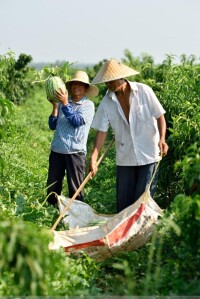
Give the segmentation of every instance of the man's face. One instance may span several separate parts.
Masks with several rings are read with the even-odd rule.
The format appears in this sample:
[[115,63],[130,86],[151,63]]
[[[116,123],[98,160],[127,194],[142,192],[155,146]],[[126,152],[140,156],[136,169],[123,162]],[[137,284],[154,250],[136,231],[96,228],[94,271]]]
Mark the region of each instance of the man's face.
[[116,80],[110,81],[105,83],[107,87],[110,91],[115,92],[119,90],[121,86],[124,82],[124,80],[122,79],[118,79]]

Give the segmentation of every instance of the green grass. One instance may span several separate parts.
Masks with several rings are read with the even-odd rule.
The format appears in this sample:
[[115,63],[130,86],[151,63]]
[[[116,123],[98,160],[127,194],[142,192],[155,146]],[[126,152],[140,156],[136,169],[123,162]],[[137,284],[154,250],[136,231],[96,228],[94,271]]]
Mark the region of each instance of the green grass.
[[[51,104],[46,99],[45,91],[41,89],[36,89],[35,93],[28,99],[24,105],[16,107],[15,111],[9,120],[5,133],[5,137],[2,142],[2,148],[4,164],[3,175],[0,182],[0,200],[5,211],[5,208],[10,215],[14,215],[25,220],[36,222],[39,225],[52,226],[55,218],[58,217],[58,210],[46,204],[42,205],[46,200],[46,184],[48,168],[48,160],[50,151],[50,147],[54,132],[49,129],[48,124],[48,118],[52,110]],[[85,195],[85,201],[91,205],[96,210],[101,213],[116,213],[115,202],[115,172],[114,145],[110,150],[105,158],[100,165],[96,176],[88,182],[84,189]],[[85,177],[88,172],[88,166],[90,155],[92,150],[95,131],[91,130],[89,135],[86,171]],[[63,195],[68,196],[67,184],[65,178],[63,186]],[[111,140],[110,133],[105,147]]]
[[[92,273],[96,271],[95,263],[87,257],[78,259],[69,258],[60,250],[54,252],[48,251],[48,242],[53,236],[50,230],[59,215],[59,210],[45,203],[46,197],[46,184],[50,146],[53,134],[48,127],[48,117],[51,112],[51,106],[47,100],[43,90],[36,90],[36,92],[28,99],[24,105],[16,108],[14,113],[8,121],[5,132],[4,137],[1,141],[4,165],[3,173],[0,183],[0,270],[0,296],[7,296],[54,295],[78,295],[83,294],[88,295],[89,291],[92,287],[91,281],[94,275]],[[57,229],[64,229],[61,221]]]
[[[29,221],[36,221],[40,225],[44,224],[51,225],[52,218],[52,214],[56,215],[57,211],[47,206],[42,209],[42,204],[46,198],[46,182],[48,166],[48,159],[53,132],[48,129],[48,117],[51,112],[51,106],[46,99],[44,91],[37,92],[32,95],[23,106],[16,107],[14,114],[11,117],[8,124],[2,144],[2,148],[4,164],[3,175],[1,179],[1,186],[0,199],[3,207],[11,214],[23,219],[28,219],[29,214]],[[47,210],[51,214],[49,221],[48,219]],[[44,214],[41,218],[41,213]],[[38,216],[36,215],[40,212]]]
[[[54,133],[48,129],[48,120],[52,107],[46,99],[44,90],[37,89],[26,102],[23,106],[16,107],[15,112],[9,120],[5,128],[4,137],[1,141],[1,149],[4,167],[0,182],[0,266],[4,265],[5,269],[0,274],[0,295],[77,295],[84,294],[92,296],[97,295],[125,296],[138,295],[199,295],[199,250],[196,249],[195,255],[188,249],[191,244],[190,235],[199,233],[199,208],[199,197],[194,198],[182,196],[181,203],[179,197],[175,202],[171,212],[167,211],[165,221],[161,222],[160,235],[153,243],[148,243],[140,249],[133,252],[123,252],[97,265],[90,257],[82,257],[76,260],[74,257],[66,258],[58,252],[53,256],[46,251],[47,241],[43,242],[43,235],[36,234],[41,230],[51,228],[59,215],[58,209],[46,204],[46,184],[50,146]],[[95,177],[85,185],[85,201],[91,205],[97,212],[111,214],[116,212],[115,204],[116,200],[115,187],[115,151],[113,146],[101,164]],[[40,260],[39,265],[43,271],[40,279],[35,270],[31,270],[31,277],[25,284],[26,276],[21,269],[30,269],[22,254],[18,254],[22,248],[26,250],[33,260],[32,249],[33,244],[38,255],[34,258]],[[89,135],[87,165],[92,149],[95,132],[91,130]],[[178,234],[170,227],[177,226],[182,234]],[[191,262],[187,265],[182,261],[184,257]],[[66,182],[62,193],[67,196]],[[64,229],[61,221],[56,230]],[[17,273],[17,280],[13,280],[13,271]],[[31,285],[33,276],[35,280],[36,288]],[[14,260],[10,259],[10,252],[14,252]],[[189,204],[187,210],[185,205],[186,199]],[[110,131],[107,142],[109,143],[111,136]],[[25,234],[24,238],[20,238],[21,232]],[[198,241],[195,236],[195,248]],[[19,252],[14,247],[19,246]],[[20,280],[21,275],[24,280]]]

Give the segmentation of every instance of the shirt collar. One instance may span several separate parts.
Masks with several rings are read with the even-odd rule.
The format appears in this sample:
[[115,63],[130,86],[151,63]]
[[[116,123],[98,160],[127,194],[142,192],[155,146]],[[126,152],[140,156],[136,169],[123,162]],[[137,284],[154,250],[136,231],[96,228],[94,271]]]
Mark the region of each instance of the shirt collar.
[[[132,93],[136,93],[138,92],[138,88],[136,82],[133,82],[126,80],[130,86],[132,91],[134,92]],[[116,97],[115,93],[109,90],[108,89],[106,93],[108,96],[109,97],[110,97],[113,101]]]
[[138,92],[138,87],[136,82],[131,82],[127,80],[126,80],[129,84],[131,88],[132,91],[134,92]]
[[[84,97],[80,99],[80,100],[75,103],[76,104],[81,105],[86,99],[85,95]],[[70,104],[73,103],[71,95],[69,98],[69,102]]]

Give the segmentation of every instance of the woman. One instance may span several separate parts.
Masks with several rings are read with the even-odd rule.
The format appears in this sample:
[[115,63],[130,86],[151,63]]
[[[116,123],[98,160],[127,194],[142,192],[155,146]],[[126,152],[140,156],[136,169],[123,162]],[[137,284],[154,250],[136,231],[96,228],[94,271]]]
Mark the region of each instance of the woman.
[[[59,101],[58,103],[52,102],[53,108],[52,113],[49,118],[49,127],[51,130],[55,130],[54,138],[51,144],[51,152],[49,158],[49,166],[47,183],[48,189],[47,188],[48,202],[53,205],[57,204],[56,194],[60,196],[62,189],[63,179],[66,174],[68,186],[69,196],[71,198],[83,181],[85,172],[85,165],[87,148],[86,148],[89,130],[94,116],[94,103],[88,98],[98,96],[98,88],[95,86],[90,84],[87,73],[83,71],[77,71],[70,81],[66,82],[66,86],[69,92],[69,99],[68,97],[68,93],[60,90],[57,94]],[[81,191],[76,199],[83,201],[83,194]]]

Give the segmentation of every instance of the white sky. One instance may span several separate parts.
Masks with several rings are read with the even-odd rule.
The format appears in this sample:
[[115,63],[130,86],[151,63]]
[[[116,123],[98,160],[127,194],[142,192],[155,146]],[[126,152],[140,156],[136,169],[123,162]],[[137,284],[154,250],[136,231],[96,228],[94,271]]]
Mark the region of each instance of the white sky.
[[124,57],[124,50],[127,49],[132,53],[134,57],[146,53],[153,56],[155,62],[162,62],[165,58],[167,54],[173,54],[179,56],[183,54],[189,55],[193,54],[200,58],[200,0],[0,0],[0,54],[5,54],[10,49],[14,51],[17,56],[21,53],[25,53],[32,56],[34,62],[49,62],[64,61],[86,63],[97,63],[102,60],[112,58],[120,59]]

